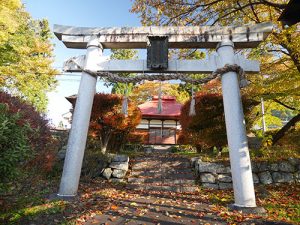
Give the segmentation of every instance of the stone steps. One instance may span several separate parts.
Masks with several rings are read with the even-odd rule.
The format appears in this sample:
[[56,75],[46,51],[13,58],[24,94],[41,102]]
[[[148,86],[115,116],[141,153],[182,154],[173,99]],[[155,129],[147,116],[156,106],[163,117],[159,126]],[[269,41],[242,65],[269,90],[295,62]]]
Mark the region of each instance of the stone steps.
[[129,183],[141,184],[144,183],[150,183],[155,185],[158,184],[165,184],[169,185],[178,184],[189,184],[193,185],[195,184],[195,180],[193,179],[170,179],[152,178],[139,178],[129,177],[128,180]]
[[136,190],[149,190],[156,191],[179,192],[194,192],[198,191],[198,187],[195,183],[195,175],[191,164],[189,159],[179,155],[174,154],[164,151],[156,150],[155,153],[147,154],[139,156],[131,161],[131,170],[128,179],[128,188]]
[[131,173],[130,176],[130,177],[135,178],[143,178],[145,179],[150,178],[167,179],[171,179],[175,180],[180,179],[190,179],[195,180],[195,176],[191,172],[186,174],[165,174],[158,172],[157,173],[153,173],[144,175],[135,175],[135,173]]
[[128,184],[127,187],[128,188],[135,190],[144,191],[144,190],[157,191],[177,192],[189,193],[193,193],[199,191],[199,189],[197,186],[193,185],[188,186],[178,185],[154,185],[136,184]]
[[166,165],[162,166],[158,165],[150,165],[152,166],[144,165],[134,165],[133,167],[132,165],[132,170],[156,170],[154,171],[164,169],[172,170],[176,169],[176,171],[178,171],[186,169],[191,169],[189,170],[194,169],[190,166],[176,166]]

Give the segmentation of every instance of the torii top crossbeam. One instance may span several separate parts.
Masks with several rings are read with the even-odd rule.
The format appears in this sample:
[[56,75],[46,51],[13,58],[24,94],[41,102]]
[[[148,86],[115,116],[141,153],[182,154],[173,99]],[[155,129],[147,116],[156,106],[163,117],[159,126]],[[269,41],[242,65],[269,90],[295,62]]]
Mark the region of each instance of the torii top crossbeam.
[[78,27],[58,25],[54,25],[54,32],[58,39],[62,41],[68,48],[85,49],[92,36],[98,36],[100,42],[104,48],[123,48],[121,49],[132,48],[138,49],[141,48],[147,48],[148,36],[168,36],[169,40],[169,48],[216,48],[217,44],[227,38],[235,43],[235,48],[252,48],[257,47],[258,44],[265,39],[272,29],[272,23],[260,23],[260,24],[240,26],[230,26],[226,27],[208,26],[168,27],[158,27],[154,26],[148,27],[126,27],[118,28],[114,27],[104,28],[94,28]]

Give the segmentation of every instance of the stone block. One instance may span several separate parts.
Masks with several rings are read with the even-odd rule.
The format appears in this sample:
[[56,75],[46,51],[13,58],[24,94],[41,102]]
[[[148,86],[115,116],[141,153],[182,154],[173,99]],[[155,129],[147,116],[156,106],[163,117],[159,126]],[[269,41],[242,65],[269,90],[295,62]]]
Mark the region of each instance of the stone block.
[[226,183],[228,183],[232,182],[232,180],[231,176],[222,174],[219,174],[217,177],[218,181]]
[[300,165],[300,159],[298,158],[291,158],[291,156],[288,160],[289,163],[294,166]]
[[210,173],[204,173],[200,174],[200,181],[203,183],[215,183],[216,180],[214,175]]
[[266,162],[259,162],[258,164],[257,162],[258,172],[264,172],[269,170],[270,168],[269,169],[269,164]]
[[208,183],[202,183],[202,187],[206,188],[217,189],[219,188],[219,185],[218,184]]
[[125,176],[127,171],[125,170],[118,169],[114,169],[112,173],[112,176],[116,178],[123,178]]
[[258,167],[256,162],[251,162],[251,164],[252,172],[256,173],[259,172],[258,169]]
[[270,172],[269,171],[265,171],[258,174],[259,179],[262,184],[270,184],[274,181],[272,181],[272,176]]
[[216,172],[217,170],[217,173],[231,175],[231,170],[230,166],[224,166],[221,164],[222,165],[218,168],[217,168]]
[[181,186],[180,188],[182,193],[183,192],[193,192],[193,193],[199,190],[200,189],[196,186]]
[[103,170],[105,171],[102,172],[102,176],[108,180],[108,178],[109,180],[112,174],[112,169],[111,168],[107,168]]
[[291,173],[274,172],[273,172],[272,174],[273,180],[276,183],[292,183],[293,181],[293,174]]
[[271,171],[276,172],[279,170],[278,163],[271,163],[270,166],[269,166]]
[[125,183],[125,180],[124,179],[116,178],[111,178],[111,182],[118,183]]
[[112,158],[112,162],[129,162],[129,157],[126,155],[116,155]]
[[292,172],[292,173],[296,171],[295,167],[292,165],[287,161],[283,161],[279,163],[278,168],[279,166],[279,171],[286,172]]
[[[134,170],[139,170],[147,168],[148,162],[146,161],[142,161],[144,162],[139,162],[133,165],[132,168]],[[155,164],[151,163],[151,166],[155,167]]]
[[199,162],[198,160],[198,169],[200,173],[205,173],[205,172],[217,174],[215,173],[221,173],[226,170],[225,166],[221,164],[208,162],[201,162],[203,161]]
[[252,173],[253,179],[253,183],[256,184],[260,183],[259,178],[256,173]]
[[113,162],[109,164],[109,167],[114,169],[118,169],[127,171],[128,169],[128,162]]
[[190,161],[191,162],[191,166],[194,167],[195,167],[197,159],[198,160],[200,159],[197,157],[192,157]]
[[232,189],[233,187],[232,183],[219,183],[219,189],[223,189],[221,190],[226,189]]

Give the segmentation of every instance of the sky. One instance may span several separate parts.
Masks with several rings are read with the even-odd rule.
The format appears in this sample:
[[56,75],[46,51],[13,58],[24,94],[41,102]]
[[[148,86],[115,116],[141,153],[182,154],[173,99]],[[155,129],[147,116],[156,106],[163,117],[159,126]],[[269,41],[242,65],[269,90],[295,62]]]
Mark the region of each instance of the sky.
[[[140,21],[137,15],[129,12],[132,4],[132,0],[23,0],[26,9],[31,15],[33,19],[48,19],[52,31],[54,24],[87,27],[113,27],[136,26],[140,26]],[[57,75],[58,85],[55,91],[48,94],[49,98],[48,111],[48,116],[52,123],[58,125],[62,118],[62,114],[67,113],[71,106],[65,99],[64,97],[74,94],[77,94],[80,80],[80,74]],[[60,71],[64,61],[74,56],[85,54],[85,50],[69,49],[64,46],[56,37],[53,38],[54,48],[54,53],[55,57],[53,66]],[[111,90],[103,86],[102,82],[97,82],[97,92],[108,92]],[[108,55],[110,54],[109,50],[105,50],[103,55]]]

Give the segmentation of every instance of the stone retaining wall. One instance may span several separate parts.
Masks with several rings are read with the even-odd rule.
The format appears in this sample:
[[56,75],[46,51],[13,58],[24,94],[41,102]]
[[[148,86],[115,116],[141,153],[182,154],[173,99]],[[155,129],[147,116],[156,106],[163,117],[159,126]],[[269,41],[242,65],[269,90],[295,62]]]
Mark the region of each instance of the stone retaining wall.
[[[254,184],[266,184],[289,183],[300,183],[300,159],[291,158],[287,160],[274,163],[266,162],[252,162],[252,166],[253,178]],[[229,162],[227,163],[205,162],[198,158],[192,158],[191,162],[196,172],[200,182],[203,187],[218,189],[228,189],[232,188],[232,181],[230,167]]]
[[103,170],[101,174],[103,177],[114,182],[124,182],[124,178],[128,170],[129,164],[129,157],[125,155],[116,155],[112,157],[110,162],[109,163],[108,167]]

